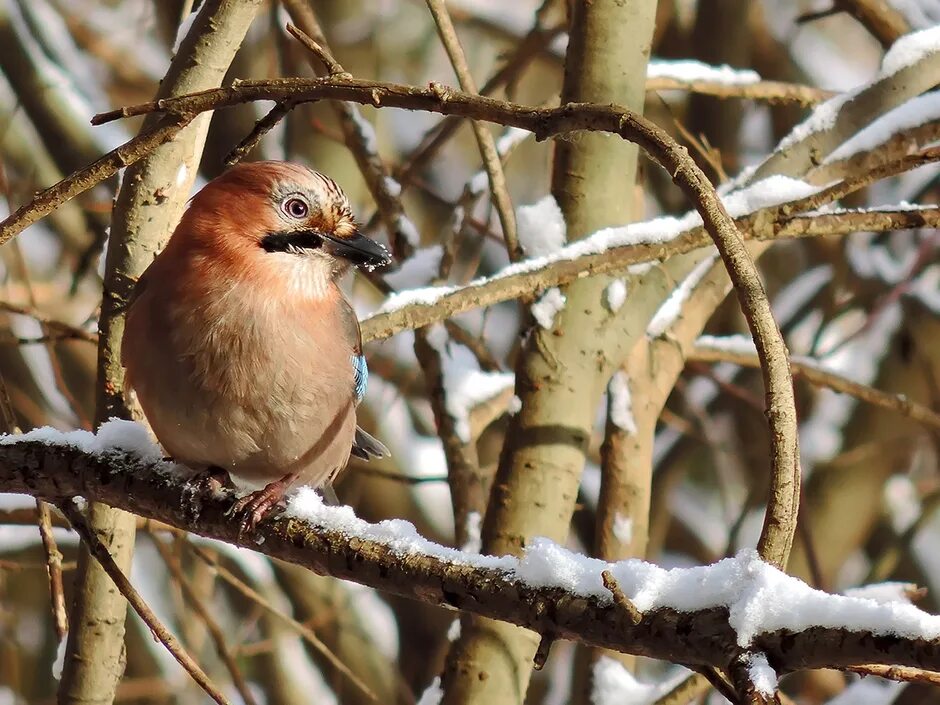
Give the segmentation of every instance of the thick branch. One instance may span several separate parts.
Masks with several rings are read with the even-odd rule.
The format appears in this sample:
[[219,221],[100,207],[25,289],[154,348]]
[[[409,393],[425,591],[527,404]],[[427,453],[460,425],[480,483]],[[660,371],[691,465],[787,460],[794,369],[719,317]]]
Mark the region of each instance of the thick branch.
[[[693,665],[726,666],[739,649],[727,608],[719,607],[681,613],[665,608],[646,610],[638,624],[613,600],[579,596],[556,587],[536,587],[519,580],[512,572],[446,561],[432,554],[398,551],[384,543],[313,526],[296,519],[279,519],[262,525],[254,541],[245,541],[241,545],[327,575],[350,580],[408,598],[483,615],[554,635],[624,652]],[[0,489],[59,502],[76,494],[235,545],[239,527],[224,516],[232,496],[204,497],[198,527],[187,526],[184,508],[184,484],[161,462],[146,461],[119,450],[96,456],[68,447],[23,442],[0,446]],[[765,652],[778,673],[822,667],[846,668],[872,664],[912,666],[940,671],[940,642],[899,636],[875,636],[870,633],[815,626],[801,631],[758,634],[753,647]]]

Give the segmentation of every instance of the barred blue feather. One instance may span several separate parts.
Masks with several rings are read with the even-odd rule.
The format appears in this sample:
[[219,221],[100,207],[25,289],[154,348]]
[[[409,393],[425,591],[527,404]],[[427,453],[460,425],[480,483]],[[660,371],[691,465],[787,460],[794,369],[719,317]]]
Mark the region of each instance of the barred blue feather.
[[361,402],[365,395],[367,387],[369,374],[366,359],[363,354],[355,354],[351,356],[351,360],[354,370],[354,387],[357,404]]

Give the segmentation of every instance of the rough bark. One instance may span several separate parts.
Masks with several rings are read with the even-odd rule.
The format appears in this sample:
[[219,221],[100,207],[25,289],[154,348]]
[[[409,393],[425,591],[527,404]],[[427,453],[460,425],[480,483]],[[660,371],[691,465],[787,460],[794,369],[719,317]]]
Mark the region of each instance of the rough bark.
[[[621,333],[599,334],[616,326],[601,301],[609,279],[600,277],[575,282],[562,290],[568,301],[551,331],[533,327],[517,368],[516,390],[523,408],[513,419],[501,457],[483,528],[484,552],[519,554],[528,539],[539,534],[562,542],[567,535],[584,463],[586,447],[600,394],[610,370],[606,346],[617,348]],[[643,105],[646,67],[656,2],[620,2],[606,1],[573,4],[562,102],[618,103],[639,112]],[[604,135],[582,134],[557,144],[552,189],[566,218],[569,240],[580,238],[601,227],[631,221],[637,150],[634,145],[619,144]],[[445,705],[485,702],[497,704],[521,703],[524,699],[539,636],[492,620],[470,619],[448,657],[443,680]],[[628,27],[633,41],[622,41]]]
[[[555,587],[537,587],[518,579],[512,571],[454,563],[420,551],[404,551],[384,543],[286,518],[263,523],[253,537],[238,537],[239,527],[225,516],[235,499],[231,492],[204,498],[198,524],[194,527],[184,508],[185,478],[167,473],[166,466],[122,451],[89,454],[75,448],[31,442],[0,446],[0,491],[28,494],[54,503],[78,495],[130,511],[141,516],[306,567],[319,573],[350,580],[412,599],[510,622],[550,636],[689,665],[727,666],[740,651],[726,606],[681,613],[667,608],[647,610],[638,624],[615,600],[583,596]],[[752,646],[765,653],[779,674],[803,669],[852,667],[868,663],[917,666],[929,670],[940,670],[940,641],[811,625],[798,631],[774,631],[757,635]]]

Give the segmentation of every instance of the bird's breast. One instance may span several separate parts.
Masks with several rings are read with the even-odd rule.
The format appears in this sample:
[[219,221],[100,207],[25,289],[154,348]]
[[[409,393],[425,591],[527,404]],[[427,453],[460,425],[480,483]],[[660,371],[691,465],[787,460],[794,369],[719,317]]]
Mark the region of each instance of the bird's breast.
[[129,371],[140,401],[159,439],[171,454],[189,464],[211,464],[225,467],[238,476],[258,476],[262,482],[271,481],[284,468],[306,457],[326,432],[338,433],[337,442],[325,449],[337,458],[309,458],[310,463],[345,464],[354,429],[354,372],[349,362],[353,347],[327,304],[311,305],[266,298],[247,287],[231,286],[200,296],[152,298],[146,302],[153,320],[164,320],[164,340],[153,339]]

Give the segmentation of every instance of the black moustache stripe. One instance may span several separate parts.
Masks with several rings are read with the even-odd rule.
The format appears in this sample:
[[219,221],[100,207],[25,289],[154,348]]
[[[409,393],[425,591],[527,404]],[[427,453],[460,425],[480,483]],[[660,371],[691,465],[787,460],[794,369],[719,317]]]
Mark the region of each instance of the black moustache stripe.
[[275,232],[269,233],[262,238],[260,245],[265,251],[270,253],[277,252],[287,252],[291,249],[316,249],[322,246],[323,242],[322,238],[314,232],[310,231],[296,231],[292,232]]

